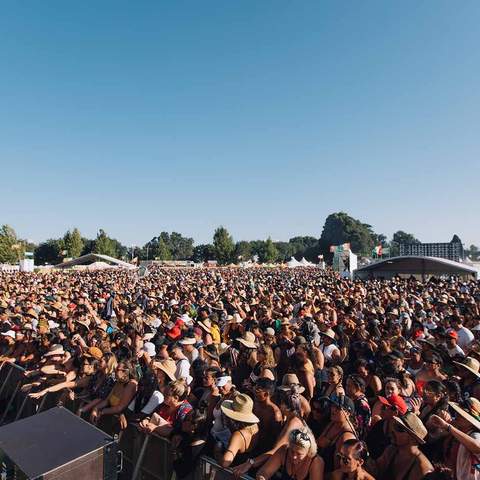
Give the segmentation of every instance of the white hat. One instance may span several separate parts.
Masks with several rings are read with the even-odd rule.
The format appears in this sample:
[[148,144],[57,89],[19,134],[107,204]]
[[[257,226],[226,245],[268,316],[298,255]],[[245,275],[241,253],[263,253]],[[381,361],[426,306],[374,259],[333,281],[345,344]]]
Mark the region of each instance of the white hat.
[[271,336],[275,336],[275,330],[273,328],[269,327],[265,330],[265,334]]
[[57,323],[51,320],[48,321],[49,329],[54,329],[59,327],[60,325]]
[[155,346],[152,342],[145,342],[143,347],[143,351],[145,351],[150,357],[154,357],[156,355],[156,351]]
[[187,314],[182,314],[179,318],[187,325],[193,325],[193,319]]
[[144,333],[143,339],[144,341],[148,341],[152,339],[155,335],[155,333],[146,333],[145,335]]
[[234,316],[230,315],[227,317],[227,321],[230,323],[242,323],[243,320],[240,314],[236,313],[233,315]]
[[196,343],[196,339],[193,337],[185,337],[179,341],[180,344],[185,345],[192,345]]
[[154,328],[159,328],[162,324],[162,323],[161,319],[157,318],[156,318],[151,322],[151,326]]
[[178,305],[178,301],[174,299],[170,300],[170,301],[168,305],[170,307]]
[[216,380],[216,386],[218,387],[222,387],[232,380],[230,376],[228,376],[224,375],[226,376],[217,377]]
[[6,331],[8,332],[2,332],[1,335],[10,337],[11,338],[15,340],[16,336],[16,335],[15,331],[11,330]]

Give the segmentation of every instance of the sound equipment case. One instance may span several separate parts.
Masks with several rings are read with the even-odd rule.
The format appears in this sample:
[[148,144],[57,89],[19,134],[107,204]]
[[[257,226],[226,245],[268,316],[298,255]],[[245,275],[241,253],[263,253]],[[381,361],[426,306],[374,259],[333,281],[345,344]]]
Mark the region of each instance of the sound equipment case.
[[0,428],[0,480],[117,480],[118,446],[116,440],[62,407],[57,407],[7,425]]

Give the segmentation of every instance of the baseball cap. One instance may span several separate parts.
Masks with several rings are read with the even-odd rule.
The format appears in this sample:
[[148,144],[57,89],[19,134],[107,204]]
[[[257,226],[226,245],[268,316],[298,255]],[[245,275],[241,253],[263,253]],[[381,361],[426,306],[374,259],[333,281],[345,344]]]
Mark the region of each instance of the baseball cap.
[[378,396],[378,399],[383,405],[395,408],[397,412],[401,415],[405,415],[408,411],[408,407],[405,401],[400,395],[393,394],[388,397]]
[[224,375],[223,376],[217,377],[216,380],[216,386],[218,387],[222,387],[232,380],[230,376]]
[[451,330],[447,332],[447,336],[451,338],[458,339],[458,333],[456,331],[452,330]]

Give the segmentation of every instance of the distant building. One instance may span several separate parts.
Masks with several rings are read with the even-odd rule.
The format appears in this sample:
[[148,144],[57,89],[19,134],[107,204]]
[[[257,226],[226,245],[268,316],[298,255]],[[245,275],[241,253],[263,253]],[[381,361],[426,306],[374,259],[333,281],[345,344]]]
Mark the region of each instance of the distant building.
[[460,239],[456,234],[453,238],[450,243],[417,243],[399,244],[399,250],[400,256],[417,256],[438,257],[456,261],[464,260],[464,252],[463,245]]

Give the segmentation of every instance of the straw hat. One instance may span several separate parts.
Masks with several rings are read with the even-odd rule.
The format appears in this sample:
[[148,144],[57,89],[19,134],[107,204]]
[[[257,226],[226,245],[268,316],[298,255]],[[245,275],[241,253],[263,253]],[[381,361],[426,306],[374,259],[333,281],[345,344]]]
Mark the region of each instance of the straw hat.
[[29,308],[26,313],[26,315],[31,316],[38,319],[38,314],[33,308]]
[[207,318],[207,319],[200,321],[198,323],[199,326],[204,329],[207,333],[211,333],[211,327],[212,325],[210,319]]
[[46,354],[44,354],[45,357],[52,356],[63,355],[66,353],[65,352],[62,345],[60,344],[54,344]]
[[467,370],[473,374],[478,378],[480,378],[480,372],[479,374],[480,366],[480,362],[474,358],[470,357],[468,357],[463,360],[463,362],[453,361],[453,365],[454,364]]
[[285,391],[290,391],[291,387],[294,386],[298,386],[298,393],[303,393],[306,389],[302,386],[301,386],[297,375],[288,373],[284,375],[282,379],[282,383],[280,387],[278,387],[278,390]]
[[175,381],[176,379],[175,373],[176,371],[176,365],[174,360],[170,359],[167,359],[159,361],[154,361],[153,363],[153,367],[154,369],[158,369],[164,372],[170,380]]
[[394,417],[394,421],[400,425],[413,437],[417,440],[419,444],[424,444],[428,432],[424,425],[418,416],[411,412],[401,417]]
[[76,323],[83,326],[88,330],[90,330],[90,322],[86,320],[76,320]]
[[256,341],[255,343],[256,338],[254,334],[251,332],[245,332],[245,333],[242,338],[238,338],[238,341],[244,345],[249,348],[257,348]]
[[86,352],[84,352],[84,356],[96,359],[97,360],[101,360],[99,359],[103,358],[103,353],[100,348],[93,346],[91,348],[90,346]]
[[332,329],[328,329],[325,331],[319,331],[319,334],[326,336],[333,340],[335,339],[335,333]]
[[465,408],[460,407],[460,405],[454,402],[449,402],[449,406],[459,415],[466,420],[480,432],[480,401],[473,397],[471,397],[466,400],[462,404]]
[[54,309],[58,311],[62,311],[65,308],[63,304],[57,301],[50,306]]
[[222,402],[221,407],[222,412],[228,417],[234,420],[247,423],[259,423],[259,418],[253,414],[253,401],[248,395],[240,393],[241,394],[237,394],[233,400],[226,400]]

